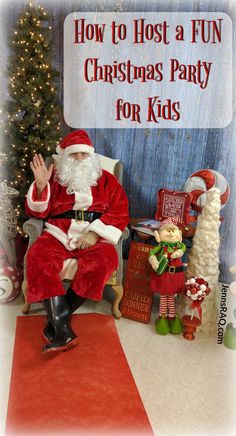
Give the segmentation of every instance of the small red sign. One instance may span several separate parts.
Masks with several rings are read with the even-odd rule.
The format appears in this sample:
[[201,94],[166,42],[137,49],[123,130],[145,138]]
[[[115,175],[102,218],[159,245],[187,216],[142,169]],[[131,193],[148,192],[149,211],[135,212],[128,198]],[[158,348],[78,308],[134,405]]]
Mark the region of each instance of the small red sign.
[[124,290],[124,294],[122,299],[120,308],[123,316],[130,319],[144,323],[149,323],[150,319],[153,299],[153,294],[150,292],[149,287],[151,267],[148,261],[150,248],[154,247],[148,244],[132,242],[129,255]]

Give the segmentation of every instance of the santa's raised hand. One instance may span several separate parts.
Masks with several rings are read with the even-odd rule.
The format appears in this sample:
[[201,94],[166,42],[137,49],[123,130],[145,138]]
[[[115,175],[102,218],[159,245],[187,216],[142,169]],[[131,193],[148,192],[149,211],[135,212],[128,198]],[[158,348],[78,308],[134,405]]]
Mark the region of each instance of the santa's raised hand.
[[30,167],[34,175],[35,180],[37,188],[37,194],[40,195],[41,193],[45,188],[52,174],[53,168],[53,164],[50,165],[48,169],[46,166],[44,160],[41,154],[34,154],[33,159],[30,163]]

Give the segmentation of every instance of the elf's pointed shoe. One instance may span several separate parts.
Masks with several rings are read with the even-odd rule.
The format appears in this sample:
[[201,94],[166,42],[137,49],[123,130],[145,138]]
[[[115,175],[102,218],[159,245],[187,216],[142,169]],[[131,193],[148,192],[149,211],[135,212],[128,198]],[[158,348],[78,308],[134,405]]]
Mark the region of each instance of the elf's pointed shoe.
[[166,335],[170,332],[170,328],[169,323],[167,317],[163,316],[160,316],[156,322],[156,324],[155,328],[157,333],[159,334]]
[[[78,309],[86,300],[86,298],[78,295],[74,293],[74,291],[70,288],[68,288],[67,293],[64,297],[68,304],[69,304],[71,312],[72,313]],[[47,321],[42,334],[43,339],[48,343],[52,342],[54,338],[55,334],[55,330],[48,317],[47,316]]]
[[57,296],[42,301],[43,306],[47,313],[49,319],[54,328],[55,334],[52,342],[43,346],[43,355],[50,352],[61,351],[65,351],[73,347],[78,344],[78,339],[76,335],[72,329],[70,325],[71,310],[64,296]]
[[182,322],[178,315],[176,315],[175,318],[169,318],[170,332],[170,333],[175,334],[181,334],[183,331],[183,327]]

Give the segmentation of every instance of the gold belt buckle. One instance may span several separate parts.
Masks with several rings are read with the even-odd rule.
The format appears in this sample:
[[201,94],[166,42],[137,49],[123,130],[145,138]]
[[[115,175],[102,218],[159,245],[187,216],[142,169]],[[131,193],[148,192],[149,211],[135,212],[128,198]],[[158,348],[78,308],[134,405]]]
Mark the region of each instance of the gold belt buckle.
[[[84,221],[84,210],[75,210],[75,218],[76,222],[80,221]],[[78,213],[81,212],[81,219],[78,219]]]
[[174,266],[170,266],[169,268],[169,272],[170,274],[174,274],[175,272],[176,267]]

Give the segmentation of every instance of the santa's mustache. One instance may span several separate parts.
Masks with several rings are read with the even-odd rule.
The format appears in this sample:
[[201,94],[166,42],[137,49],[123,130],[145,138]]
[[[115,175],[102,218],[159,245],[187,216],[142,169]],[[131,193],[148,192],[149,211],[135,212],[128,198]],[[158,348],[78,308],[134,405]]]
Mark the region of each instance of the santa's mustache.
[[70,194],[81,191],[87,191],[91,187],[96,185],[98,180],[102,173],[100,161],[98,155],[94,154],[87,157],[82,160],[77,160],[71,156],[67,156],[53,155],[56,170],[54,178],[63,186],[67,186],[67,193]]

